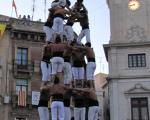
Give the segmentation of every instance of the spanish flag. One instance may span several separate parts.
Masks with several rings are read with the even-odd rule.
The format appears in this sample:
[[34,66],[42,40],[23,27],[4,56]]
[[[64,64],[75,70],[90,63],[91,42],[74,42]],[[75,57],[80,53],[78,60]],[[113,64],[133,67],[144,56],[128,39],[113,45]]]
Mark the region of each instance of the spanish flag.
[[0,39],[2,37],[6,28],[6,24],[4,24],[0,23]]

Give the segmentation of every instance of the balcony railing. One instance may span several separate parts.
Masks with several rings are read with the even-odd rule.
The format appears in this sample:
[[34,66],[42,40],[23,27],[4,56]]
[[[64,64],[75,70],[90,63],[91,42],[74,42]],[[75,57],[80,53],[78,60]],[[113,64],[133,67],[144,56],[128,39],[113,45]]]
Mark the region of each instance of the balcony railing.
[[[11,96],[11,103],[13,108],[17,108],[21,106],[18,106],[18,96],[14,91]],[[26,106],[23,107],[30,109],[32,108],[32,100],[31,95],[27,94],[26,99]]]
[[16,60],[18,59],[14,60],[13,61],[13,71],[14,77],[21,78],[30,78],[32,76],[34,69],[34,62],[30,61]]

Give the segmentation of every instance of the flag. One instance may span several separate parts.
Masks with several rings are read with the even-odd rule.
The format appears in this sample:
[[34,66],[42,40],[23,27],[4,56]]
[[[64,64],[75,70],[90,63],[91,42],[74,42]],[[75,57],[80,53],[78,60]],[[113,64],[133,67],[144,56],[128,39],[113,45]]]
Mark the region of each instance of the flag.
[[2,37],[6,28],[6,24],[4,24],[0,23],[0,39]]
[[24,91],[19,91],[18,98],[18,106],[24,106],[25,108],[26,104],[26,92]]
[[14,7],[17,19],[18,17],[17,8],[14,0],[12,2],[12,7]]

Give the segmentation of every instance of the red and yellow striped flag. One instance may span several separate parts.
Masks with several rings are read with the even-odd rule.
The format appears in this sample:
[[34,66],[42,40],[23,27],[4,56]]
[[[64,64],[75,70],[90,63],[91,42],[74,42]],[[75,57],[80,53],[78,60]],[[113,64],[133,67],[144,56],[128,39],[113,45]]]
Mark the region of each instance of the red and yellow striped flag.
[[2,37],[6,28],[6,24],[0,23],[0,39]]
[[25,108],[26,104],[26,92],[24,91],[19,91],[18,98],[18,106],[24,106]]

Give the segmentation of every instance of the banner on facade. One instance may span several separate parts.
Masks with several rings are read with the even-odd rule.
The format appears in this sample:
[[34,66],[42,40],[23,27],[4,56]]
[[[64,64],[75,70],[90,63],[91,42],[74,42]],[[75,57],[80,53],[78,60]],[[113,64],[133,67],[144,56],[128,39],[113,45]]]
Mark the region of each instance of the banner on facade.
[[6,28],[6,24],[0,23],[0,39],[2,37],[4,33]]
[[40,92],[34,91],[32,91],[32,105],[38,105],[40,97]]

